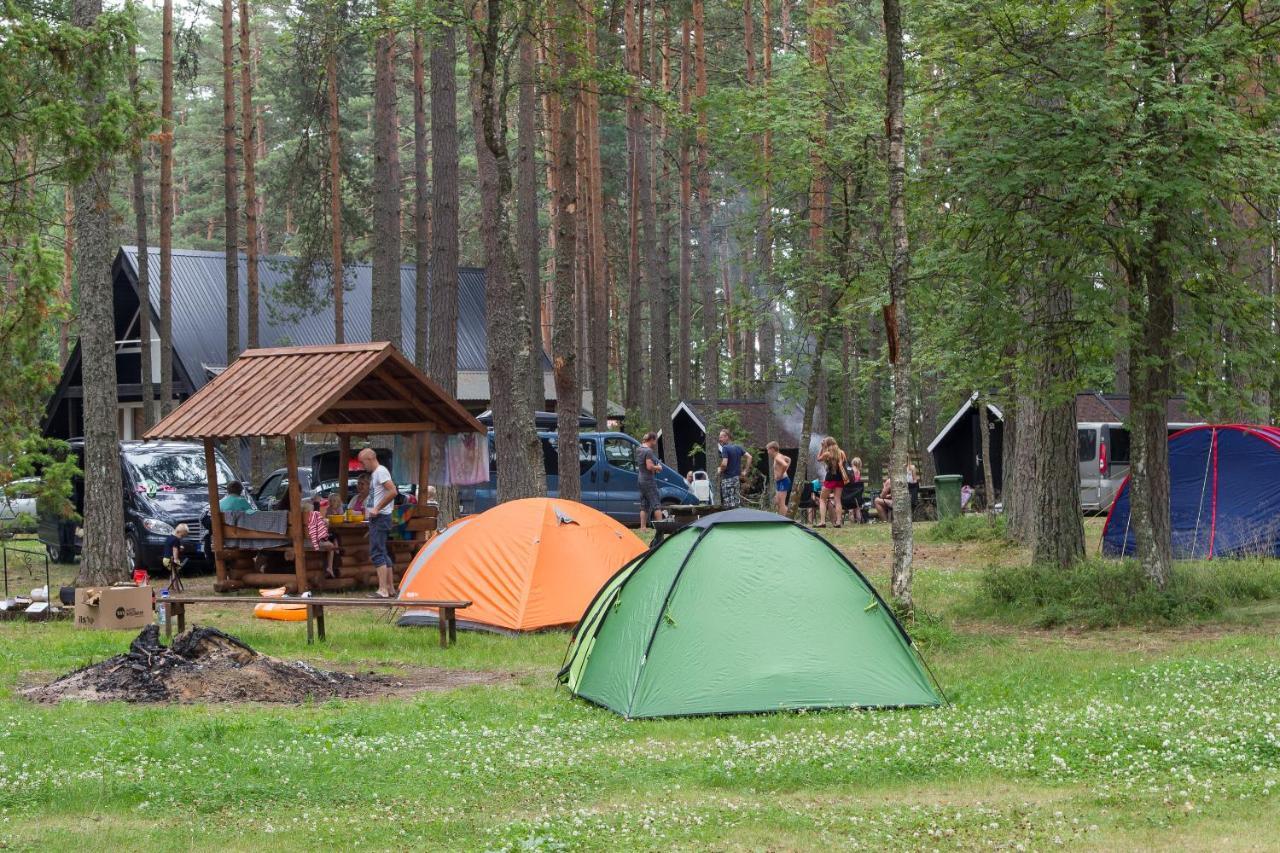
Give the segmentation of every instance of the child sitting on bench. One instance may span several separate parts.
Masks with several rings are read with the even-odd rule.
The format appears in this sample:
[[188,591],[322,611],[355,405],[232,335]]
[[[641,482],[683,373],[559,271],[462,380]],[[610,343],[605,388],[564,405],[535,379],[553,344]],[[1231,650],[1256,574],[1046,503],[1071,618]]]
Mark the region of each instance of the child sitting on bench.
[[335,556],[339,551],[338,545],[331,537],[326,514],[329,502],[323,498],[315,497],[312,502],[312,511],[308,517],[307,528],[309,539],[314,550],[327,552],[327,565],[325,571],[325,578],[335,579],[339,576],[335,570]]

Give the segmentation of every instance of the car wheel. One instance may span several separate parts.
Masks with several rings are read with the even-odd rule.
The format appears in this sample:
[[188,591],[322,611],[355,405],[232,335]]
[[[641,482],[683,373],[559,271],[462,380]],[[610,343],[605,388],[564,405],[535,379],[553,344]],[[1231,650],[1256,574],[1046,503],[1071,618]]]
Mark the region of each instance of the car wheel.
[[141,548],[138,542],[135,534],[129,533],[126,537],[126,555],[130,571],[136,568],[142,567],[141,560]]

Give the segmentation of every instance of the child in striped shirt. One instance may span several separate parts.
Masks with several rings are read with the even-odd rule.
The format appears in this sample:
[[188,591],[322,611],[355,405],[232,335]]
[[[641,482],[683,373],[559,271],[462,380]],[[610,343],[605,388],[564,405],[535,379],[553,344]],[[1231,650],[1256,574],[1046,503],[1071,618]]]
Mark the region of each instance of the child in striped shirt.
[[328,504],[328,500],[318,497],[313,499],[313,508],[308,518],[307,530],[313,550],[327,552],[327,564],[324,577],[333,579],[338,577],[335,568],[335,557],[339,550],[337,543],[331,537],[328,522],[326,515]]

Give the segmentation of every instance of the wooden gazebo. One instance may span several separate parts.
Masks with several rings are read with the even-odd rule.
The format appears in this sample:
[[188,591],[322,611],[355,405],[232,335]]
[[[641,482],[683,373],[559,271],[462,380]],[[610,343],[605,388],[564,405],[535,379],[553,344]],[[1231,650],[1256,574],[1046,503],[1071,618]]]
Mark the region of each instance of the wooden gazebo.
[[[244,351],[229,367],[146,433],[146,439],[203,440],[208,471],[212,543],[219,591],[246,586],[284,583],[297,592],[311,588],[342,589],[358,585],[364,567],[358,566],[335,581],[317,576],[316,553],[306,548],[305,519],[309,510],[299,489],[297,436],[301,434],[334,434],[339,442],[338,495],[345,503],[352,436],[402,435],[416,440],[419,458],[418,485],[424,498],[429,475],[430,438],[433,433],[485,432],[483,425],[387,342],[261,349]],[[245,517],[241,528],[226,523],[220,510],[214,460],[215,441],[259,437],[282,438],[285,444],[289,502],[288,517],[270,519],[267,512]],[[363,525],[354,523],[351,538],[364,537]],[[427,538],[429,531],[417,530],[413,538]],[[309,573],[308,552],[313,568]]]

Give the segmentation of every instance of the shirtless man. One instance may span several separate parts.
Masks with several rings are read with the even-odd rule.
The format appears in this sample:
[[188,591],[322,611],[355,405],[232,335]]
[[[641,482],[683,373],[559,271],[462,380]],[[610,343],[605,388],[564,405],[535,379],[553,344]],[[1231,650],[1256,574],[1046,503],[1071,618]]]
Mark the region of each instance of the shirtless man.
[[787,517],[789,513],[789,494],[792,488],[791,478],[788,473],[791,465],[791,459],[780,452],[778,442],[772,441],[766,445],[766,450],[773,467],[773,475],[776,489],[774,497],[775,506],[778,513]]

